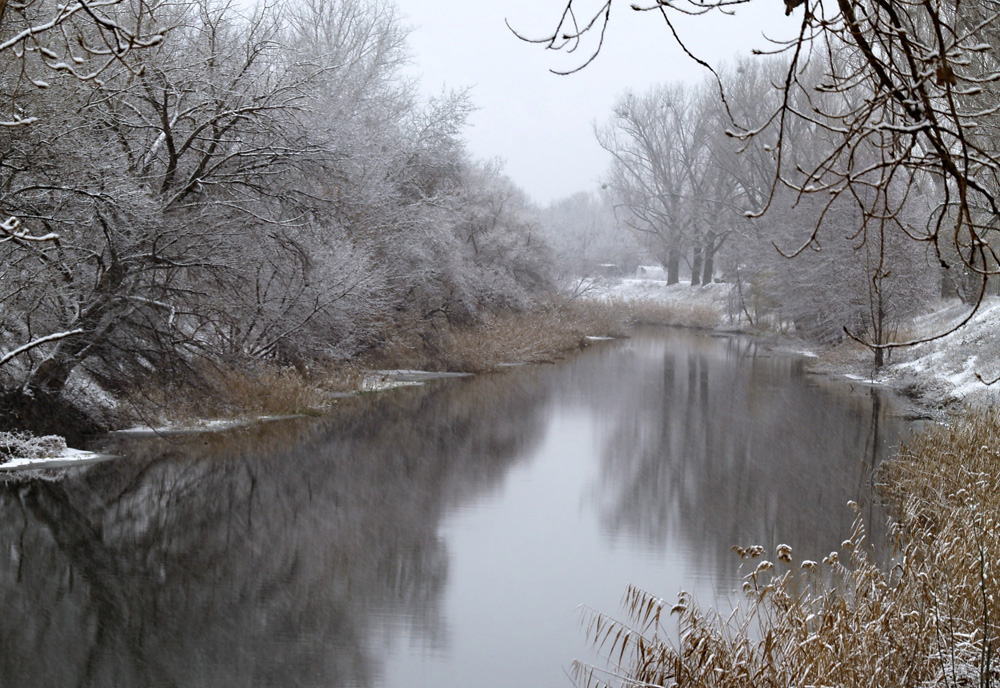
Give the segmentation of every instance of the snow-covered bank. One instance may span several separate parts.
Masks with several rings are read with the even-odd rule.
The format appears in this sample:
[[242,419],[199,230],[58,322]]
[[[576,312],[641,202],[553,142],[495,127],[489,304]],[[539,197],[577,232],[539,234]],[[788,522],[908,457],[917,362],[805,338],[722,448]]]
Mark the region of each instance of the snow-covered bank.
[[897,341],[917,341],[931,339],[914,345],[891,350],[886,364],[880,369],[874,369],[872,352],[858,344],[850,342],[824,350],[817,349],[819,356],[809,367],[816,372],[844,376],[850,379],[886,386],[906,397],[935,417],[963,406],[994,406],[1000,394],[1000,383],[987,385],[1000,375],[1000,298],[992,297],[985,301],[978,312],[961,328],[944,337],[929,339],[955,327],[968,317],[972,307],[954,299],[932,304],[929,312],[902,326]]
[[99,453],[83,450],[68,448],[60,454],[55,456],[35,458],[16,458],[0,465],[0,472],[71,468],[106,461],[117,457],[113,455]]
[[0,432],[0,472],[35,470],[72,467],[103,461],[114,457],[109,455],[69,448],[62,437],[50,435],[42,436],[33,436],[26,433]]
[[[994,405],[1000,393],[1000,385],[986,384],[1000,377],[1000,298],[990,296],[965,326],[946,336],[895,352],[891,365],[878,375],[897,386],[901,383],[918,385],[915,390],[928,399],[938,398],[941,404]],[[956,300],[941,303],[933,312],[914,320],[911,336],[914,339],[926,338],[953,328],[968,316],[971,307]]]
[[610,300],[633,301],[653,301],[666,305],[703,306],[717,309],[721,318],[725,314],[732,286],[725,283],[715,283],[692,287],[686,282],[670,285],[664,280],[633,278],[616,280],[600,280],[588,285],[584,294],[586,298],[596,298]]
[[[789,335],[778,335],[772,345],[776,348],[809,358],[809,370],[855,381],[887,386],[913,401],[926,412],[936,414],[963,405],[995,406],[1000,396],[1000,381],[991,385],[986,383],[1000,378],[1000,297],[988,297],[971,320],[950,335],[911,346],[892,350],[887,356],[887,363],[880,370],[873,369],[873,352],[850,340],[834,347],[812,345]],[[666,305],[711,308],[718,313],[721,330],[738,330],[745,324],[731,307],[732,286],[722,283],[692,287],[685,283],[668,285],[662,280],[625,279],[594,283],[586,297],[627,302],[653,302]],[[915,341],[929,338],[953,328],[968,317],[971,307],[954,298],[930,304],[928,312],[901,326],[897,336],[898,341]]]

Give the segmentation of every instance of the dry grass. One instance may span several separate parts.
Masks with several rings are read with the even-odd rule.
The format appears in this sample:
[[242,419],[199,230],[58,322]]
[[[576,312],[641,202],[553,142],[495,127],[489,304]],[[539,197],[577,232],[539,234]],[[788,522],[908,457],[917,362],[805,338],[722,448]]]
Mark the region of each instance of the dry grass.
[[183,423],[208,418],[241,418],[267,416],[284,416],[315,413],[329,407],[335,394],[353,391],[361,387],[364,372],[354,364],[330,363],[307,370],[299,370],[293,367],[261,363],[253,368],[224,368],[208,363],[197,365],[198,388],[168,384],[157,388],[146,388],[141,398],[131,399],[140,421],[153,425]]
[[526,312],[509,312],[492,315],[473,326],[461,327],[442,322],[431,325],[424,323],[397,329],[387,337],[387,344],[366,358],[364,363],[373,368],[413,368],[470,372],[492,372],[504,364],[552,361],[569,351],[584,347],[588,336],[624,337],[633,325],[669,325],[706,328],[718,325],[720,315],[717,308],[704,304],[666,303],[650,299],[628,300],[581,300],[557,304],[548,304]]
[[328,407],[334,394],[361,390],[366,369],[409,369],[481,373],[495,371],[508,364],[549,362],[588,345],[587,336],[625,336],[632,325],[645,324],[709,327],[718,323],[718,310],[703,304],[666,304],[650,300],[576,300],[568,302],[544,304],[530,311],[497,313],[474,325],[463,327],[440,320],[397,323],[385,332],[381,346],[352,363],[332,363],[305,369],[261,363],[250,369],[227,369],[207,363],[198,366],[199,391],[173,386],[144,390],[143,399],[133,399],[143,423],[157,424],[193,421],[205,418],[234,418],[289,415],[320,411]]
[[386,344],[364,358],[362,363],[369,368],[412,368],[477,373],[495,371],[504,364],[547,362],[585,346],[587,336],[622,336],[628,331],[628,313],[615,304],[593,301],[577,301],[560,305],[550,304],[525,312],[508,312],[491,315],[475,325],[464,327],[443,322],[414,324],[404,328],[398,328],[388,335]]
[[873,354],[871,350],[855,340],[847,338],[836,344],[826,348],[819,353],[819,363],[828,365],[838,369],[848,369],[871,368],[873,360]]
[[329,406],[332,394],[360,389],[364,373],[358,367],[343,363],[329,363],[307,370],[300,370],[291,366],[277,366],[263,365],[252,371],[217,370],[208,378],[214,389],[218,390],[218,401],[225,407],[240,409],[253,415],[287,415],[319,410]]
[[[596,612],[590,619],[589,635],[610,661],[607,671],[579,664],[574,668],[579,685],[738,687],[839,686],[988,686],[1000,678],[995,657],[1000,633],[1000,586],[996,572],[1000,561],[1000,416],[976,411],[949,425],[930,427],[914,439],[881,473],[884,491],[896,508],[898,549],[889,566],[879,566],[869,560],[860,519],[853,533],[821,562],[796,561],[790,548],[780,545],[771,562],[760,547],[736,548],[749,570],[739,608],[728,616],[700,609],[684,594],[675,606],[633,587],[626,594],[627,621],[619,622]],[[674,615],[680,634],[672,635],[666,628]]]
[[721,318],[720,309],[710,304],[700,303],[666,302],[649,299],[610,302],[611,306],[626,314],[628,322],[637,325],[665,325],[698,328],[710,328],[718,325]]

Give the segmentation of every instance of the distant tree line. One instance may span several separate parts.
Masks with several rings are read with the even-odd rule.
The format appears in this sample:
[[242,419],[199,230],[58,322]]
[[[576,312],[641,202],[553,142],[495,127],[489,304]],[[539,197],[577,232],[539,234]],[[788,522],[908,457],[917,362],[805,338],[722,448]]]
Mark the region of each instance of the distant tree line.
[[[926,222],[939,199],[930,185],[921,193],[901,183],[883,183],[872,170],[877,164],[879,150],[861,141],[852,154],[859,178],[873,177],[868,185],[858,181],[849,193],[813,194],[799,190],[815,182],[806,171],[821,165],[833,145],[821,113],[838,108],[844,94],[829,94],[819,87],[823,68],[799,77],[798,88],[789,94],[779,86],[787,68],[783,59],[744,60],[717,73],[728,100],[723,104],[715,78],[693,87],[682,84],[659,86],[641,94],[627,92],[620,97],[607,124],[596,132],[601,145],[613,155],[607,178],[620,219],[645,241],[666,268],[668,283],[676,283],[687,273],[692,285],[707,284],[718,275],[733,285],[734,308],[749,322],[790,327],[811,338],[830,342],[851,334],[878,345],[896,340],[898,324],[924,307],[942,288],[942,270],[932,245],[910,240]],[[803,118],[782,122],[772,117],[787,97],[792,108],[814,112],[815,123]],[[792,183],[774,185],[779,173]],[[884,362],[883,349],[875,349],[878,364]]]
[[268,359],[284,363],[350,356],[380,345],[396,328],[473,323],[495,309],[525,308],[550,281],[532,205],[495,165],[473,161],[459,135],[472,108],[465,92],[447,93],[426,102],[400,71],[406,60],[406,31],[391,3],[381,0],[306,0],[249,5],[211,0],[151,4],[140,0],[58,5],[39,0],[0,5],[0,384],[9,420],[32,400],[52,400],[90,379],[112,390],[159,377],[193,376],[197,360],[241,366]]
[[[630,5],[663,25],[666,34],[711,74],[711,90],[724,97],[721,105],[729,131],[750,152],[759,147],[766,156],[756,159],[769,174],[755,192],[764,202],[750,213],[756,218],[767,208],[813,206],[812,224],[790,256],[828,247],[831,216],[855,215],[848,237],[861,252],[870,275],[872,301],[883,301],[882,281],[894,279],[886,257],[911,244],[925,249],[925,260],[944,271],[940,286],[972,305],[963,319],[930,337],[941,337],[969,322],[988,293],[997,291],[995,276],[1000,274],[1000,244],[996,237],[1000,205],[1000,156],[996,148],[999,15],[990,3],[930,3],[917,0],[839,0],[833,4],[807,0],[785,0],[785,17],[794,34],[757,51],[782,56],[783,62],[768,67],[764,100],[748,100],[745,88],[761,82],[715,71],[687,47],[683,28],[674,21],[680,15],[731,14],[753,0],[681,0]],[[565,0],[562,11],[554,16],[554,31],[531,41],[551,50],[579,51],[582,56],[573,71],[586,68],[601,53],[607,28],[620,5],[610,0],[588,5],[577,0]],[[654,233],[677,190],[669,188],[645,204],[647,217],[635,221]],[[883,341],[876,325],[867,333],[851,333],[878,352],[928,339]],[[605,140],[617,149],[614,137],[630,119],[625,101],[615,111],[620,121],[607,132]],[[694,129],[689,127],[671,134],[683,141]],[[875,305],[867,318],[880,320],[881,306]],[[757,110],[755,118],[739,110]]]

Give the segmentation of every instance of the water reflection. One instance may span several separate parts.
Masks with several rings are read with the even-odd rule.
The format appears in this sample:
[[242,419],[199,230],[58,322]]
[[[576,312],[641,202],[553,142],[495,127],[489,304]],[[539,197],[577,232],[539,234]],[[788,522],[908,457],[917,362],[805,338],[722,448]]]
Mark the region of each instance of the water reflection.
[[486,379],[474,385],[450,384],[360,402],[321,422],[302,421],[239,432],[168,441],[120,442],[108,449],[130,454],[127,461],[100,465],[61,483],[34,483],[0,492],[0,550],[8,554],[0,566],[0,642],[7,651],[0,653],[0,686],[332,686],[373,684],[382,650],[374,623],[380,613],[406,619],[415,634],[440,641],[443,627],[436,606],[448,574],[447,552],[436,531],[444,504],[486,490],[538,437],[537,409],[545,390],[521,385],[498,390]]
[[[130,458],[80,470],[65,481],[0,487],[0,686],[422,686],[499,685],[562,681],[561,669],[585,642],[572,609],[580,602],[612,609],[625,581],[654,580],[668,596],[673,581],[690,576],[724,588],[734,583],[733,544],[790,542],[800,554],[827,552],[843,539],[852,518],[845,501],[865,498],[870,468],[899,429],[883,403],[821,387],[803,375],[798,359],[770,356],[745,339],[658,331],[590,350],[562,365],[512,370],[506,375],[453,381],[350,402],[329,416],[212,435],[156,440],[117,440],[104,448]],[[529,644],[535,660],[518,653]]]
[[[780,542],[794,543],[798,555],[818,559],[837,545],[850,530],[854,515],[846,505],[850,499],[865,505],[874,540],[880,541],[885,518],[871,498],[871,471],[891,449],[901,432],[901,421],[889,413],[877,391],[846,393],[842,387],[835,394],[804,374],[802,359],[763,353],[752,340],[737,338],[719,339],[676,332],[669,337],[638,337],[628,344],[630,356],[620,357],[614,367],[620,393],[607,404],[606,393],[588,395],[597,413],[605,414],[608,431],[601,452],[600,507],[604,524],[611,533],[639,538],[650,547],[661,549],[683,540],[689,553],[701,561],[697,568],[716,579],[735,583],[734,561],[728,550],[734,544],[762,544],[771,549]],[[607,379],[590,380],[593,390],[610,390]]]

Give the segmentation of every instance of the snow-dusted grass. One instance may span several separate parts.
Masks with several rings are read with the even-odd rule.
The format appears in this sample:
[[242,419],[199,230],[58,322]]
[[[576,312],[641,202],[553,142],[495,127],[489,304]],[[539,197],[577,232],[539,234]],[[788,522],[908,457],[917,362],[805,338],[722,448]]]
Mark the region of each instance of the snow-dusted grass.
[[56,456],[66,451],[67,447],[64,438],[52,435],[42,436],[36,436],[23,432],[0,432],[0,463],[5,463],[16,458],[42,458]]
[[683,592],[675,604],[633,587],[626,592],[626,623],[595,613],[588,624],[591,638],[608,659],[608,671],[581,665],[575,668],[579,685],[645,685],[708,688],[745,688],[803,686],[912,686],[921,688],[995,685],[1000,678],[1000,667],[993,655],[1000,645],[1000,417],[997,413],[970,412],[949,426],[930,425],[901,451],[901,457],[886,464],[880,474],[881,487],[897,515],[897,553],[887,565],[876,565],[868,557],[861,520],[836,551],[801,559],[786,544],[769,553],[756,546],[734,548],[746,572],[741,605],[731,614],[702,610]]
[[92,452],[68,448],[64,438],[54,435],[36,436],[23,432],[0,432],[0,471],[61,467],[95,461],[105,457]]
[[[948,336],[894,352],[891,364],[878,376],[881,380],[901,386],[911,385],[914,393],[940,397],[942,402],[963,402],[967,404],[991,404],[997,401],[1000,385],[987,386],[983,381],[991,381],[1000,376],[1000,298],[990,296],[967,324]],[[927,315],[916,318],[904,335],[911,339],[922,339],[950,329],[966,318],[971,308],[955,300],[942,303]]]
[[640,325],[664,325],[699,328],[715,328],[727,321],[729,325],[738,325],[735,321],[730,322],[726,319],[727,307],[731,291],[730,285],[719,283],[693,287],[686,283],[668,285],[665,280],[631,278],[611,281],[605,280],[595,282],[585,291],[581,301],[594,307],[602,305],[616,313],[625,326]]
[[693,287],[686,283],[669,285],[663,280],[630,278],[621,280],[596,282],[585,294],[585,298],[619,304],[631,304],[636,317],[641,319],[646,312],[652,324],[663,324],[705,326],[713,326],[719,323],[724,315],[731,290],[730,284],[718,283]]

